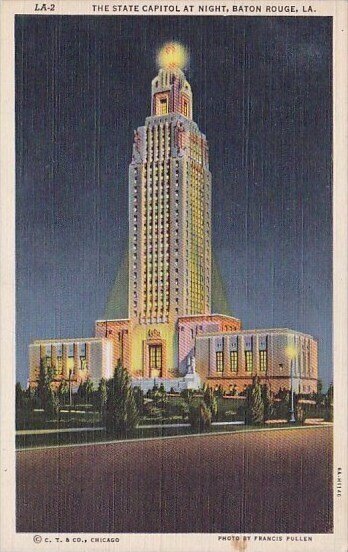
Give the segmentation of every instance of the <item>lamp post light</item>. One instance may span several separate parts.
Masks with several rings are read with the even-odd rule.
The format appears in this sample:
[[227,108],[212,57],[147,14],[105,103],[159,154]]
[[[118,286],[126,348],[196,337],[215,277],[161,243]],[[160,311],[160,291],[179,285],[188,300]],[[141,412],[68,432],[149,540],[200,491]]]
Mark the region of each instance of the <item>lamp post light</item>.
[[290,390],[291,396],[291,400],[289,413],[290,415],[289,423],[294,423],[296,422],[294,406],[294,394],[293,375],[294,361],[297,355],[297,350],[295,346],[296,345],[289,345],[286,349],[285,351],[286,355],[290,361],[290,372],[291,392]]

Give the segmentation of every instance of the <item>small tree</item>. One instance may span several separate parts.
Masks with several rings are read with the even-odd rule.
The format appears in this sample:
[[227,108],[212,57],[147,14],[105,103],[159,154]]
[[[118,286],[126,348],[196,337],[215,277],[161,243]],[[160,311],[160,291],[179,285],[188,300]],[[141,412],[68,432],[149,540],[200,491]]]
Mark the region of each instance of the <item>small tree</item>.
[[165,409],[166,406],[168,401],[167,393],[164,387],[163,383],[161,383],[160,388],[159,386],[158,393],[157,406],[160,408]]
[[316,402],[316,406],[319,407],[323,402],[323,398],[324,398],[322,390],[323,390],[323,386],[322,381],[321,379],[318,379],[317,386],[317,392],[312,394],[313,397]]
[[203,399],[203,400],[206,405],[210,410],[212,415],[212,419],[216,419],[218,412],[218,404],[217,399],[211,387],[207,386],[204,388]]
[[140,415],[142,415],[144,412],[144,395],[142,389],[139,387],[134,387],[133,390],[133,392],[137,408]]
[[263,403],[261,386],[259,382],[259,377],[255,376],[252,384],[249,388],[247,394],[247,403],[246,420],[248,424],[255,425],[259,425],[263,423],[264,419],[264,403]]
[[17,382],[15,388],[15,402],[16,410],[20,412],[23,408],[25,403],[25,392],[22,388],[20,382]]
[[86,394],[86,387],[85,382],[80,381],[80,383],[78,389],[76,393],[76,398],[79,403],[83,403],[85,402]]
[[64,405],[68,402],[69,394],[69,390],[68,385],[65,379],[63,379],[58,389],[58,400],[60,405]]
[[84,388],[85,392],[85,399],[87,403],[92,399],[94,388],[92,380],[89,378],[87,378],[85,382]]
[[50,395],[52,379],[52,375],[51,371],[48,371],[47,366],[47,362],[46,358],[41,358],[40,363],[38,383],[36,390],[37,397],[38,397],[41,408],[46,412],[48,407],[47,406],[50,399]]
[[325,398],[324,402],[326,411],[325,412],[325,420],[328,421],[333,421],[333,407],[334,393],[333,384],[331,383],[325,396]]
[[59,402],[57,394],[50,386],[48,392],[47,396],[47,400],[45,409],[45,413],[47,418],[55,418],[58,416],[59,412]]
[[139,414],[129,376],[127,371],[119,363],[114,372],[113,378],[108,382],[107,389],[107,399],[105,413],[105,422],[107,432],[115,435],[119,437],[126,436],[136,427],[139,418]]
[[99,411],[102,417],[104,417],[106,404],[107,400],[107,382],[105,378],[102,378],[99,383],[98,390],[98,405]]

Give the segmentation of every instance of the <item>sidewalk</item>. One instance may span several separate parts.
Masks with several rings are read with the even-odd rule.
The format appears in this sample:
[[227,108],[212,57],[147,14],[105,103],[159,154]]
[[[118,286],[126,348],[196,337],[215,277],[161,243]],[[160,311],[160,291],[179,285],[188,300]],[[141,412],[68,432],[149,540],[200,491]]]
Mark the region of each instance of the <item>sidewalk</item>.
[[[83,432],[100,431],[105,430],[105,427],[80,427],[78,428],[47,429],[31,430],[20,430],[16,431],[16,435],[40,435],[45,434],[64,433]],[[179,428],[190,427],[190,423],[182,423],[172,424],[166,423],[168,424],[162,424],[140,425],[136,429],[149,429],[172,428]],[[212,422],[212,426],[244,425],[244,421],[230,421],[224,422]]]

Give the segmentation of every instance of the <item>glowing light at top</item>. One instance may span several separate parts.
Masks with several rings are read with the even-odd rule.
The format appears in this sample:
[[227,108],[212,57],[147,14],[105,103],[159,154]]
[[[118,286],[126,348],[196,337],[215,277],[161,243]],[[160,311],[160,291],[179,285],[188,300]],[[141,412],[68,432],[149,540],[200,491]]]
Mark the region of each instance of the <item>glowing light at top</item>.
[[157,62],[159,67],[165,69],[173,70],[178,69],[184,69],[188,62],[188,53],[184,46],[177,42],[167,42],[159,51],[157,57]]

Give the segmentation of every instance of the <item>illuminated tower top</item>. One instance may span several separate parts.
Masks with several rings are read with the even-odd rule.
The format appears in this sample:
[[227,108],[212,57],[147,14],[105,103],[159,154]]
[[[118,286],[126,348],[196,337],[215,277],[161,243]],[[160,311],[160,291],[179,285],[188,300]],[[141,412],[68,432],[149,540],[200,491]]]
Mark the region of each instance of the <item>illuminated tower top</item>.
[[177,43],[171,43],[164,46],[158,54],[159,73],[152,81],[151,98],[151,115],[146,118],[144,126],[138,127],[134,134],[133,154],[129,170],[129,316],[142,324],[174,323],[179,316],[210,313],[211,279],[211,175],[209,170],[208,147],[206,139],[192,119],[192,95],[191,88],[182,70],[186,65],[188,57],[185,49]]
[[173,42],[165,45],[159,52],[157,59],[160,68],[158,75],[152,80],[152,103],[151,112],[152,116],[165,115],[169,113],[175,113],[180,114],[189,119],[192,119],[192,95],[191,88],[182,70],[186,65],[188,58],[186,50],[178,43]]

